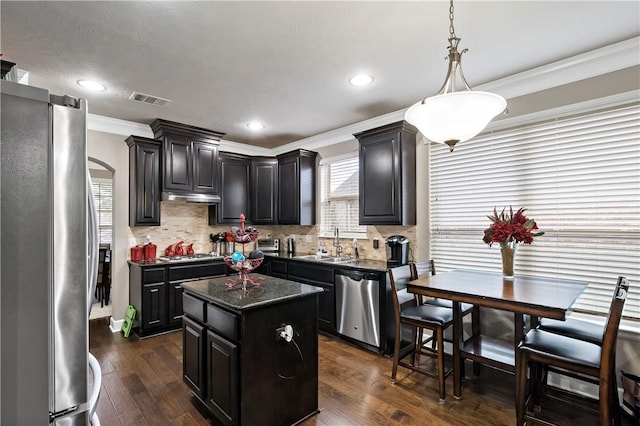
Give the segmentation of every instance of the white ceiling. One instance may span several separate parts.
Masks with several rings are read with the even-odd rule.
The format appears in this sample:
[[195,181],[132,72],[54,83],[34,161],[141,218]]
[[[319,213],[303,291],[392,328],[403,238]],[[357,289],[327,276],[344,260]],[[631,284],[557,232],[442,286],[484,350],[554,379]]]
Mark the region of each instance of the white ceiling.
[[[335,1],[261,2],[16,2],[1,0],[0,5],[0,47],[3,57],[29,72],[30,84],[48,89],[54,93],[88,98],[90,113],[147,124],[158,117],[226,133],[225,140],[271,148],[402,109],[440,89],[446,70],[446,49],[449,32],[448,1],[339,2]],[[464,75],[473,87],[640,35],[640,1],[537,1],[455,1],[455,28],[461,47],[470,49],[463,57]],[[137,103],[127,100],[133,90],[173,100],[165,107]],[[362,89],[348,85],[348,78],[359,71],[374,75],[374,84]],[[107,85],[107,91],[96,94],[85,91],[75,83],[81,79],[96,79]],[[257,134],[245,126],[251,120],[262,120],[268,127]]]

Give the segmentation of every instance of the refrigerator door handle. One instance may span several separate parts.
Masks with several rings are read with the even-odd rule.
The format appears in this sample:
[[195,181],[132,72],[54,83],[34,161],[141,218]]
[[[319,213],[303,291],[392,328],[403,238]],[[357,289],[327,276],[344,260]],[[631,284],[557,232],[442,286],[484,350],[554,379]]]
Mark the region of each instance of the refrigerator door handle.
[[93,296],[96,290],[98,273],[99,247],[99,239],[97,218],[97,214],[95,204],[95,200],[93,195],[91,179],[87,169],[87,187],[88,209],[88,277],[89,281],[88,286],[89,291],[87,299],[88,305],[88,314],[90,313],[92,305]]

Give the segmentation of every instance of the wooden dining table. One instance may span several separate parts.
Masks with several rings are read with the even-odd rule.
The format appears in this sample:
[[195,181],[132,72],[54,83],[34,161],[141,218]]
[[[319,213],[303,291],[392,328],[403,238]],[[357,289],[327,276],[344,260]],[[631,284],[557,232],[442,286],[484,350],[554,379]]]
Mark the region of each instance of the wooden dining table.
[[[479,372],[475,366],[482,364],[510,372],[515,372],[515,350],[525,333],[524,315],[530,315],[530,328],[536,327],[540,317],[564,320],[574,303],[587,287],[587,282],[543,277],[517,275],[511,279],[504,279],[501,273],[472,270],[459,269],[424,277],[407,282],[407,292],[425,296],[452,300],[454,314],[453,333],[453,357],[454,397],[460,398],[464,367],[464,359],[471,359],[474,363],[474,372]],[[512,341],[484,335],[481,331],[479,309],[476,309],[472,334],[469,339],[463,340],[463,324],[460,306],[462,302],[473,304],[477,307],[492,308],[514,312],[514,337]]]

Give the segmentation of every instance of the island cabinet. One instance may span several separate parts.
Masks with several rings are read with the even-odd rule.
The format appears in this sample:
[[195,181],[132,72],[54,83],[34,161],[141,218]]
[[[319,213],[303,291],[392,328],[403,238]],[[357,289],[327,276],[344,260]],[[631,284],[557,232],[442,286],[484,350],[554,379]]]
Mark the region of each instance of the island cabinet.
[[251,161],[251,216],[253,224],[276,224],[278,219],[277,214],[278,176],[278,162],[276,158],[260,157],[253,157]]
[[415,160],[416,150],[416,128],[402,121],[359,133],[353,135],[359,140],[359,224],[364,225],[402,225],[407,226],[416,224],[416,164]]
[[291,260],[287,266],[287,278],[294,281],[310,284],[322,288],[323,292],[319,296],[318,316],[319,328],[324,331],[334,334],[336,333],[336,307],[334,283],[334,266],[310,264],[309,262],[302,262]]
[[129,226],[156,226],[160,225],[161,212],[160,207],[161,191],[160,184],[161,144],[158,140],[135,136],[129,136],[125,141],[129,148]]
[[211,261],[189,262],[173,264],[160,263],[148,264],[129,262],[129,303],[135,307],[137,312],[132,328],[138,336],[144,337],[171,330],[179,329],[182,325],[183,308],[182,285],[185,281],[217,276],[226,275],[228,270],[226,266],[222,260]]
[[183,369],[184,381],[218,421],[225,425],[255,424],[292,425],[318,412],[318,390],[317,295],[322,289],[300,283],[254,274],[251,278],[262,281],[260,286],[245,290],[228,290],[225,284],[230,278],[193,281],[184,283],[183,354]]
[[315,225],[316,221],[315,214],[316,159],[317,153],[301,149],[277,156],[278,162],[278,200],[277,207],[278,223],[284,225]]
[[169,199],[173,196],[187,196],[195,194],[202,197],[209,196],[219,197],[220,190],[218,172],[218,144],[224,134],[218,132],[156,118],[150,125],[154,133],[154,137],[162,142],[162,190],[164,199]]

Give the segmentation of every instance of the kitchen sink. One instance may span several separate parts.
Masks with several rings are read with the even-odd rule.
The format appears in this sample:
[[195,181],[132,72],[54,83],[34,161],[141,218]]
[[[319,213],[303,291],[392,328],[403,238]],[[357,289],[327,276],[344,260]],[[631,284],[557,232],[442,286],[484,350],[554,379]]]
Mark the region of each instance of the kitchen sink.
[[331,263],[338,264],[351,262],[353,259],[350,257],[323,256],[316,255],[303,255],[299,256],[295,256],[294,259],[298,259],[305,260],[321,262],[326,263]]

